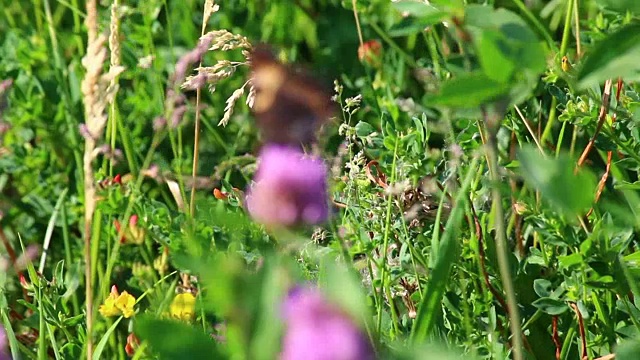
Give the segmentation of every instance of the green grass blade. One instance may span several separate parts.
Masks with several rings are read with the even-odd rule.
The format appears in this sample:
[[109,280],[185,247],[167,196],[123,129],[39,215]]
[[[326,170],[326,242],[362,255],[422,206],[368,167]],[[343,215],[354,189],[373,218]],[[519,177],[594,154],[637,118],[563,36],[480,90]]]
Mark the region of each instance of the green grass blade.
[[462,185],[456,197],[456,201],[446,225],[444,233],[441,238],[438,253],[438,257],[434,262],[434,267],[430,275],[429,281],[424,295],[418,309],[418,313],[415,322],[411,335],[411,341],[414,343],[421,343],[428,337],[432,330],[439,313],[443,295],[447,284],[450,280],[450,276],[451,268],[458,258],[458,245],[457,247],[459,229],[466,205],[466,201],[468,194],[466,192],[471,184],[476,172],[478,165],[478,159],[475,157],[469,169]]
[[92,359],[95,360],[99,360],[102,353],[108,341],[111,334],[113,333],[117,326],[123,318],[121,315],[109,328],[105,334],[104,334],[99,342],[96,347],[94,351]]

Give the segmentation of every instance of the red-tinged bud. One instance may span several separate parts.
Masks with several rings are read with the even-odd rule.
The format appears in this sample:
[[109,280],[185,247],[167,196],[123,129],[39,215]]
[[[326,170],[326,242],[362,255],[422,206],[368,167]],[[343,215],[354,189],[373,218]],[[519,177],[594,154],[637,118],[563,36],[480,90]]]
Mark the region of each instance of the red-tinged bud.
[[135,353],[140,344],[140,340],[136,337],[134,333],[130,333],[127,338],[127,342],[125,346],[125,350],[126,354],[130,357],[132,357]]
[[142,228],[137,226],[138,222],[138,218],[139,219],[137,214],[133,214],[130,218],[129,225],[130,223],[129,230],[130,240],[134,243],[139,245],[143,243],[144,241],[146,232],[145,232],[144,228]]
[[[119,240],[121,244],[129,243],[140,244],[144,241],[145,235],[145,230],[137,226],[139,220],[139,216],[137,214],[133,214],[129,219],[129,225],[125,231],[122,235]],[[114,222],[114,226],[118,235],[123,227],[117,218]]]
[[[118,235],[121,231],[121,225],[119,221],[120,220],[115,219],[114,222],[114,226],[116,230],[116,232]],[[119,240],[119,241],[121,244],[125,242],[126,239],[124,234],[122,234],[122,235]]]
[[224,200],[228,199],[228,195],[217,188],[216,187],[213,191],[213,194],[216,199],[220,200]]
[[127,355],[127,356],[131,357],[135,354],[135,350],[132,345],[128,342],[127,342],[125,346],[125,351]]
[[119,296],[119,292],[116,285],[112,285],[111,290],[111,294],[117,296],[115,297]]
[[122,185],[122,181],[121,176],[120,174],[116,174],[113,179],[113,183],[115,184]]
[[23,288],[27,290],[31,290],[32,287],[30,283],[28,282],[23,274],[20,274],[19,276],[19,280],[20,284]]
[[376,68],[381,66],[382,44],[377,40],[369,40],[361,45],[358,49],[358,57],[360,61],[369,65]]

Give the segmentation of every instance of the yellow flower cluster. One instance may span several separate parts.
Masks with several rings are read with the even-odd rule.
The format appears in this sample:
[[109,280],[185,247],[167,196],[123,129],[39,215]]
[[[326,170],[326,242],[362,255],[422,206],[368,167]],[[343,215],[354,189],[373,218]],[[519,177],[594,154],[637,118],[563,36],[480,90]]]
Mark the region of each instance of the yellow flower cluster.
[[117,287],[113,285],[109,296],[99,308],[100,314],[105,317],[117,316],[121,315],[127,318],[129,318],[135,314],[134,306],[136,302],[136,299],[126,291],[119,293]]
[[190,292],[184,292],[186,293],[177,294],[173,300],[170,306],[170,313],[172,317],[179,319],[183,321],[188,321],[192,320],[195,316],[195,305],[196,299],[195,295]]

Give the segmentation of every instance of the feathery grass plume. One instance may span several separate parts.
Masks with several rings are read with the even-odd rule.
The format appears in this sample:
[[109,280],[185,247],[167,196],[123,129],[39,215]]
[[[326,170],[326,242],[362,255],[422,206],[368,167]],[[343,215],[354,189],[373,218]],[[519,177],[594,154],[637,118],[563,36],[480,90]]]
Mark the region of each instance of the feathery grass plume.
[[215,91],[215,86],[219,81],[227,78],[234,74],[237,66],[244,64],[245,63],[232,62],[228,60],[219,60],[214,66],[208,67],[198,67],[197,70],[198,74],[188,76],[185,81],[181,86],[183,89],[194,90],[201,88],[206,84],[210,84],[210,90]]
[[185,78],[189,67],[200,62],[202,57],[208,50],[214,40],[217,32],[213,31],[206,34],[200,37],[198,44],[195,48],[188,52],[180,58],[176,64],[174,73],[170,82],[170,88],[174,88],[177,84],[181,84]]
[[112,66],[108,73],[103,74],[103,65],[106,59],[107,51],[105,47],[106,37],[102,34],[93,42],[88,44],[87,54],[81,62],[87,71],[81,85],[85,108],[85,124],[81,125],[81,132],[85,140],[84,166],[85,180],[85,220],[91,220],[95,207],[95,190],[92,165],[97,145],[103,134],[107,120],[105,110],[108,103],[112,101],[115,94],[115,86],[109,86],[124,68],[120,66]]
[[235,90],[232,94],[226,101],[225,111],[222,119],[219,121],[218,126],[225,126],[227,125],[234,110],[235,104],[240,97],[244,94],[244,86]]
[[[120,5],[118,0],[114,0],[111,6],[110,29],[109,38],[110,60],[110,67],[113,68],[119,67],[121,63],[121,51],[119,38],[120,34],[120,18],[118,13]],[[117,91],[117,89],[113,89],[118,86],[117,81],[117,76],[114,76],[111,80],[109,86],[112,91]],[[115,99],[115,95],[111,100],[113,101]]]
[[[92,165],[92,153],[96,143],[96,138],[89,129],[89,125],[81,126],[80,131],[85,137],[85,149],[83,160],[85,208],[84,229],[85,288],[86,326],[86,339],[87,359],[92,358],[93,352],[92,332],[93,328],[93,291],[91,281],[91,236],[92,220],[95,209],[95,189]],[[101,118],[93,119],[92,116],[96,111],[97,95],[95,91],[104,60],[104,38],[100,44],[97,37],[98,30],[97,19],[97,0],[87,0],[86,5],[87,14],[85,21],[88,36],[86,57],[81,60],[87,71],[81,85],[85,111],[85,121],[95,130],[101,130],[105,125],[100,126]],[[102,61],[96,56],[102,53]]]
[[[208,33],[200,37],[198,45],[179,59],[175,66],[175,70],[169,81],[166,92],[165,103],[165,113],[164,120],[169,119],[168,123],[162,125],[168,125],[172,128],[176,128],[180,123],[186,111],[186,99],[179,91],[178,85],[182,85],[185,79],[188,69],[195,64],[199,63],[202,57],[207,51],[213,40],[214,34]],[[157,126],[154,122],[154,129],[159,130],[162,126]]]
[[219,10],[219,5],[215,4],[215,0],[206,0],[204,5],[203,14],[203,19],[202,32],[203,34],[206,28],[206,25],[211,15]]
[[[231,33],[227,30],[213,30],[203,36],[210,35],[213,40],[208,51],[228,51],[237,49],[241,49],[244,60],[239,62],[227,60],[219,60],[214,66],[201,66],[196,69],[197,74],[188,76],[182,84],[181,88],[189,90],[197,90],[208,84],[209,91],[214,92],[218,83],[223,80],[231,77],[239,66],[247,66],[249,63],[250,51],[253,47],[245,36]],[[222,126],[226,126],[232,116],[236,103],[245,93],[245,87],[249,85],[249,91],[246,102],[249,107],[252,107],[255,97],[255,91],[250,81],[246,81],[241,88],[235,90],[232,94],[226,101],[225,111],[222,118],[217,125]]]
[[111,6],[110,19],[109,47],[111,52],[110,54],[111,66],[115,66],[119,65],[120,59],[120,44],[119,39],[120,19],[120,15],[118,14],[120,3],[119,5],[119,0],[114,0]]
[[115,93],[115,86],[109,86],[116,77],[122,72],[123,68],[119,66],[112,66],[107,74],[103,74],[103,68],[107,55],[105,44],[107,40],[104,35],[98,35],[97,20],[97,5],[95,0],[91,0],[86,3],[87,15],[85,20],[88,30],[88,36],[87,51],[82,63],[86,70],[86,74],[81,83],[81,90],[83,98],[85,111],[85,123],[81,125],[80,130],[85,140],[85,147],[83,159],[85,216],[84,221],[84,241],[86,304],[87,344],[87,356],[91,359],[93,351],[92,335],[93,325],[93,290],[91,282],[91,237],[92,221],[96,206],[96,193],[93,167],[93,162],[97,145],[103,135],[107,120],[105,110],[107,104],[111,102]]
[[215,41],[211,46],[209,50],[214,51],[218,50],[227,51],[237,49],[252,49],[252,45],[250,43],[247,38],[241,35],[231,33],[227,30],[222,29],[220,30],[213,31],[210,33],[215,33]]

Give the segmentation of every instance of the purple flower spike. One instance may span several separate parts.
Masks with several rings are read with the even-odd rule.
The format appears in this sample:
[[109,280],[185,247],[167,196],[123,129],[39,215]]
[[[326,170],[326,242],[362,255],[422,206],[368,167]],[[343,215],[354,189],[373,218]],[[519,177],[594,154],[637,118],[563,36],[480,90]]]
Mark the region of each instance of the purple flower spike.
[[281,360],[363,360],[376,359],[373,350],[366,336],[345,313],[331,304],[327,300],[318,289],[309,287],[297,287],[290,292],[284,303],[283,315],[285,319],[286,329],[282,351],[280,355]]
[[321,160],[305,157],[301,152],[294,148],[278,145],[267,145],[261,152],[259,159],[259,166],[255,178],[255,183],[249,190],[246,200],[248,212],[256,221],[270,227],[282,226],[287,227],[303,224],[318,224],[323,222],[327,219],[329,212],[327,198],[326,168]]
[[8,360],[11,358],[8,353],[7,350],[8,345],[8,341],[6,333],[3,327],[0,326],[0,360]]

